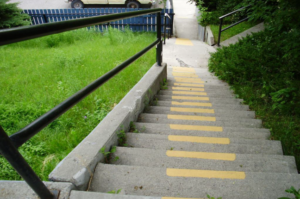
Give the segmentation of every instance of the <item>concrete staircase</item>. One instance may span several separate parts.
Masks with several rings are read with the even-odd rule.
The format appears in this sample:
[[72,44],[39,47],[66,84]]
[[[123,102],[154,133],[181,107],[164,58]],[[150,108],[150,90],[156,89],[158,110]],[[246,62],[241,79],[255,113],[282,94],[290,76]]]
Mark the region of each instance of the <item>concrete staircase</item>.
[[[284,156],[280,142],[268,140],[270,133],[268,129],[262,128],[262,121],[255,118],[255,114],[247,105],[243,105],[241,99],[236,99],[227,84],[214,77],[205,69],[174,67],[168,69],[168,77],[167,86],[163,86],[162,90],[157,94],[152,104],[139,116],[139,121],[134,123],[135,132],[127,132],[126,147],[118,147],[112,158],[111,164],[98,163],[88,192],[78,191],[72,191],[70,199],[81,198],[132,199],[143,198],[147,199],[200,198],[207,198],[207,195],[224,199],[254,199],[258,198],[267,199],[283,197],[293,197],[284,191],[292,186],[300,188],[300,178],[297,171],[294,157]],[[112,191],[122,190],[119,194],[106,194]],[[114,162],[115,157],[120,158]]]

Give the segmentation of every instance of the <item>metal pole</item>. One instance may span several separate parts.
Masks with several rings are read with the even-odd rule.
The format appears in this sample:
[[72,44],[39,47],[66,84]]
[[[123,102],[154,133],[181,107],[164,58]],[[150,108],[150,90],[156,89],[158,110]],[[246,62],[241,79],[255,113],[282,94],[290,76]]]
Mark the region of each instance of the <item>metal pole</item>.
[[7,134],[5,132],[1,126],[0,127],[0,152],[21,176],[27,183],[35,192],[41,199],[56,199],[58,196],[58,191],[56,190],[52,193],[47,188],[44,184],[35,173],[22,156],[19,152],[13,145]]
[[220,21],[219,31],[218,40],[218,46],[220,46],[221,33],[222,31],[223,18],[221,18]]
[[160,42],[158,43],[156,51],[157,61],[158,66],[161,66],[162,64],[162,48],[161,33],[161,13],[159,13],[161,12],[157,13],[157,38]]
[[164,44],[166,44],[166,18],[168,17],[164,16]]

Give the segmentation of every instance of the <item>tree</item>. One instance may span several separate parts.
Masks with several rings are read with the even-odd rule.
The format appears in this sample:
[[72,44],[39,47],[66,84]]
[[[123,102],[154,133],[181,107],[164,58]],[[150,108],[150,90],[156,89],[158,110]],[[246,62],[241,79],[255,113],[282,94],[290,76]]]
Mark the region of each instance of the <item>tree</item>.
[[8,3],[7,4],[8,0],[0,0],[0,29],[15,27],[19,26],[28,25],[30,24],[30,16],[26,14],[21,14],[22,10],[17,7],[18,3]]

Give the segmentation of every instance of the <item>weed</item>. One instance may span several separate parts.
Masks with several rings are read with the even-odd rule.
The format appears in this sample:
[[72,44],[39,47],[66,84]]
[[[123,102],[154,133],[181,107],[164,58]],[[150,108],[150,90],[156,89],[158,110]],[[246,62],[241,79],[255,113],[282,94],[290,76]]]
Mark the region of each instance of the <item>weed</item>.
[[122,128],[118,133],[117,131],[118,143],[119,146],[124,146],[126,142],[126,134],[123,126]]
[[168,86],[167,79],[163,79],[163,82],[160,83],[160,89],[163,90],[167,90],[168,88]]
[[[296,199],[300,199],[300,189],[296,190],[293,186],[289,189],[285,190],[285,192],[289,193],[294,194],[295,198]],[[284,197],[280,197],[280,198],[277,199],[290,199],[292,198]]]
[[174,148],[175,147],[171,147],[170,150],[173,150]]
[[118,191],[112,190],[106,193],[115,194],[119,194],[121,191],[121,189],[116,190]]
[[[216,198],[211,196],[207,194],[207,198],[210,199],[214,199]],[[216,199],[222,199],[222,197],[219,197],[217,198]]]
[[[111,155],[116,152],[116,146],[113,146],[110,151],[106,151],[105,148],[105,146],[100,149],[100,153],[102,153],[104,155],[105,163],[109,163],[111,159]],[[118,158],[120,157],[116,156],[113,161],[116,161],[120,159]]]

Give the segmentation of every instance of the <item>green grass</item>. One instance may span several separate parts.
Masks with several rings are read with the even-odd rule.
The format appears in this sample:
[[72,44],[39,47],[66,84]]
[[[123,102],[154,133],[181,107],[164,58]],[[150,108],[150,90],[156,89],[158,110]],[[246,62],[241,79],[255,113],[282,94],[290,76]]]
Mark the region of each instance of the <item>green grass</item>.
[[[82,30],[73,31],[8,45],[0,47],[0,124],[9,135],[19,130],[69,97],[116,66],[144,48],[155,40],[155,35],[151,33],[133,33],[129,30],[122,32],[113,29],[103,34],[98,32]],[[155,62],[155,48],[146,54],[106,83],[92,94],[71,109],[22,146],[19,150],[41,179],[47,180],[49,174],[54,168],[81,140],[87,136],[106,115],[127,93],[141,78]],[[0,157],[0,180],[21,180],[20,176],[11,167],[4,158]]]
[[[240,33],[241,33],[246,30],[249,29],[258,24],[257,22],[251,22],[245,21],[233,27],[228,29],[223,32],[222,31],[221,38],[221,42],[226,40]],[[210,27],[212,31],[214,38],[214,39],[217,44],[218,39],[219,29],[219,25],[210,25]],[[226,24],[222,26],[222,30],[223,29],[227,27],[231,25],[230,24]]]

